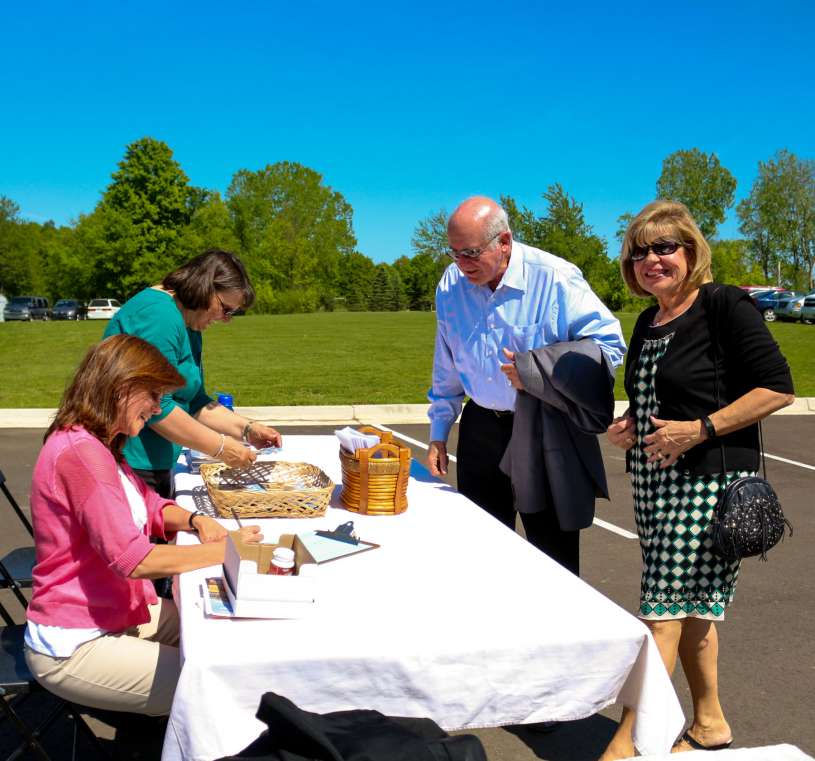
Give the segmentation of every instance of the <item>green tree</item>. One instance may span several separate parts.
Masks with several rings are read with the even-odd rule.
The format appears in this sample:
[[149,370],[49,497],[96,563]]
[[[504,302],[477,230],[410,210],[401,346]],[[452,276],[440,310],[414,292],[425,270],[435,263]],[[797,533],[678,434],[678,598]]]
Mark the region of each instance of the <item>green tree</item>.
[[761,271],[750,257],[749,244],[746,240],[738,239],[734,240],[711,241],[712,267],[713,278],[716,282],[730,284],[760,284],[763,280]]
[[253,278],[269,283],[275,290],[312,288],[322,294],[335,295],[338,286],[341,258],[354,252],[356,243],[352,225],[353,209],[341,194],[323,183],[323,177],[313,170],[293,162],[279,162],[254,172],[244,169],[235,174],[227,192],[226,199],[234,230]]
[[568,260],[577,266],[600,299],[611,309],[621,309],[629,298],[617,263],[608,259],[605,241],[596,235],[585,220],[583,206],[567,193],[560,184],[554,184],[542,195],[547,204],[547,212],[538,217],[529,209],[520,206],[509,196],[502,196],[501,201],[508,214],[513,235],[517,228],[519,240]]
[[446,267],[449,262],[447,255],[448,250],[447,227],[448,216],[444,208],[432,213],[418,222],[414,231],[411,241],[411,247],[415,255],[424,255],[430,257],[437,263]]
[[340,297],[345,298],[346,308],[350,311],[368,311],[372,292],[374,279],[376,272],[376,267],[370,258],[356,251],[341,254],[337,287]]
[[686,205],[705,236],[710,239],[715,236],[719,224],[724,221],[726,210],[733,204],[736,186],[736,180],[728,170],[722,166],[715,154],[706,154],[696,148],[674,152],[664,159],[661,174],[655,185],[658,197],[682,202]]
[[392,311],[395,298],[393,291],[391,277],[389,272],[390,268],[387,264],[379,264],[376,267],[369,304],[370,311]]
[[786,273],[786,281],[791,285],[799,287],[812,287],[815,261],[815,161],[801,160],[788,150],[781,150],[768,162],[759,162],[759,171],[750,193],[737,207],[741,231],[750,241],[752,253],[769,281],[779,269]]
[[182,229],[179,241],[179,248],[183,255],[183,259],[187,260],[209,248],[219,248],[234,252],[240,252],[240,242],[234,232],[233,225],[228,208],[218,192],[213,192],[194,210],[189,224]]
[[388,269],[388,282],[391,299],[388,309],[391,311],[401,311],[407,309],[408,305],[408,299],[406,287],[398,271],[395,267],[391,266]]
[[49,295],[44,270],[44,264],[47,253],[45,249],[42,228],[39,224],[23,220],[20,216],[17,204],[7,197],[0,196],[0,291],[9,296],[25,294]]
[[183,261],[184,252],[179,244],[183,230],[190,222],[196,210],[206,203],[208,192],[190,186],[188,179],[166,143],[146,136],[127,146],[124,157],[105,192],[97,210],[105,244],[110,250],[109,255],[128,256],[122,266],[107,267],[109,273],[116,272],[117,277],[108,287],[126,297],[146,285],[154,283]]
[[439,263],[430,252],[417,253],[413,258],[403,256],[396,260],[393,265],[403,283],[407,300],[407,308],[418,311],[426,311],[431,309],[434,303],[435,291],[442,272],[450,261]]

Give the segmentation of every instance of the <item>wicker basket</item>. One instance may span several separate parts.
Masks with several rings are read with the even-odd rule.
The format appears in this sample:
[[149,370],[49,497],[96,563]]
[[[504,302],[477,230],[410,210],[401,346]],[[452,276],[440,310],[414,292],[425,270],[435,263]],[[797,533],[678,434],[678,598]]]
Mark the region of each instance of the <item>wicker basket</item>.
[[407,488],[409,477],[411,456],[410,449],[393,441],[392,433],[365,426],[357,430],[363,433],[372,433],[380,436],[380,444],[370,448],[357,450],[354,454],[340,447],[343,486],[341,500],[344,507],[353,512],[375,515],[395,515],[407,510]]
[[[257,462],[246,469],[232,469],[223,463],[201,464],[200,473],[207,487],[210,499],[218,515],[227,518],[237,517],[258,518],[285,517],[319,517],[325,514],[334,486],[330,478],[316,466],[306,463],[278,461]],[[260,483],[265,491],[251,490],[242,487]]]

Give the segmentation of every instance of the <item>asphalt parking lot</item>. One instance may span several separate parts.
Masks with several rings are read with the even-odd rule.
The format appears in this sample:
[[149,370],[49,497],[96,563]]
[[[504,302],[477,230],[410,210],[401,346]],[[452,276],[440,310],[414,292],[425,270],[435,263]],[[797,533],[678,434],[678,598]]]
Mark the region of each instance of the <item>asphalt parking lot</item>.
[[[775,486],[795,535],[773,550],[766,564],[755,558],[744,562],[733,606],[720,628],[720,688],[723,705],[734,734],[736,747],[754,747],[788,742],[815,756],[815,724],[812,720],[815,674],[812,634],[815,629],[815,600],[811,580],[815,528],[811,519],[815,481],[815,416],[782,416],[771,417],[764,425],[769,478]],[[583,533],[581,557],[584,580],[629,611],[636,610],[640,569],[639,543],[625,534],[635,534],[631,496],[621,454],[602,441],[612,500],[597,502],[597,517],[609,526],[596,525]],[[510,727],[478,731],[491,761],[586,761],[598,757],[614,730],[619,711],[613,707],[591,718],[563,724],[549,733],[535,727]],[[90,720],[116,758],[159,760],[163,727],[159,724],[107,716]],[[0,434],[0,465],[17,499],[27,507],[30,476],[44,432],[30,429],[1,429]],[[31,541],[0,496],[0,548],[4,551]],[[46,745],[56,761],[69,758],[70,725],[64,720],[47,734]],[[389,425],[394,431],[417,442],[426,442],[426,425]],[[690,698],[685,680],[679,671],[673,679],[686,715],[690,716]],[[330,433],[335,426],[281,427],[282,433]],[[13,746],[13,736],[4,722],[0,730],[0,753],[8,754]],[[41,697],[31,701],[32,714],[42,711]],[[415,458],[424,460],[423,448],[412,443]],[[455,466],[452,462],[447,480],[455,485]],[[16,606],[3,591],[3,604],[12,609]],[[546,589],[540,589],[541,604],[545,604]],[[449,450],[455,451],[455,428]],[[89,750],[78,758],[94,758]]]

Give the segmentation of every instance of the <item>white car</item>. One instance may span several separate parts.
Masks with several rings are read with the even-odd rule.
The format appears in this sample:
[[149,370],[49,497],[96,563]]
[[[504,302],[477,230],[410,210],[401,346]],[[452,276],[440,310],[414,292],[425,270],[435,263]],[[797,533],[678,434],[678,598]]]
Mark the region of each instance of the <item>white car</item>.
[[89,302],[87,310],[87,319],[111,319],[122,306],[116,299],[94,299]]

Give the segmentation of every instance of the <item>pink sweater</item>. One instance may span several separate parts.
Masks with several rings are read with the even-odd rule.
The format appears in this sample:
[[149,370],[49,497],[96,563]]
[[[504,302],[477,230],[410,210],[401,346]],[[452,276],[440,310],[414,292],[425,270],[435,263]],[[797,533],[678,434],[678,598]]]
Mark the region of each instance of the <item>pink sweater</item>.
[[148,605],[157,601],[151,581],[127,578],[152,548],[147,533],[164,538],[163,507],[170,502],[152,490],[123,462],[122,468],[144,498],[149,519],[143,533],[136,528],[127,498],[118,473],[118,465],[110,450],[81,427],[52,433],[40,453],[33,473],[31,506],[36,552],[36,564],[33,570],[33,594],[27,613],[29,619],[40,624],[77,628],[97,627],[116,632],[149,621]]

